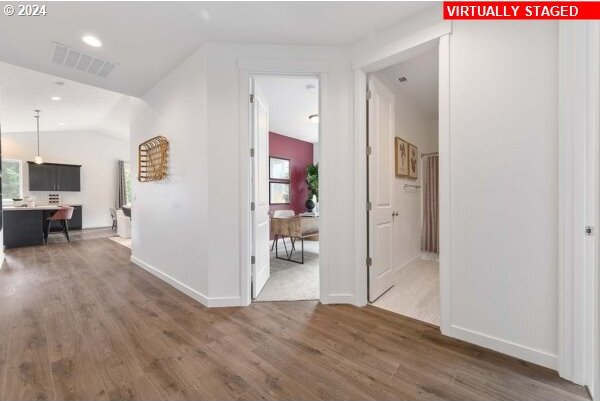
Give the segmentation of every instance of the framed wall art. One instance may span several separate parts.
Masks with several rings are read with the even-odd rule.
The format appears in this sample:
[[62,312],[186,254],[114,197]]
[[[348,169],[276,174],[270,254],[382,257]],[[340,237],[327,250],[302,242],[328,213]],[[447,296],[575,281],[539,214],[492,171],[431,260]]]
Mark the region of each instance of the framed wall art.
[[408,170],[409,168],[408,177],[416,180],[418,177],[418,164],[419,166],[418,159],[419,159],[418,154],[418,147],[417,147],[409,143],[408,148]]
[[400,138],[396,137],[394,141],[395,149],[395,175],[399,177],[405,177],[409,175],[409,144],[405,141]]

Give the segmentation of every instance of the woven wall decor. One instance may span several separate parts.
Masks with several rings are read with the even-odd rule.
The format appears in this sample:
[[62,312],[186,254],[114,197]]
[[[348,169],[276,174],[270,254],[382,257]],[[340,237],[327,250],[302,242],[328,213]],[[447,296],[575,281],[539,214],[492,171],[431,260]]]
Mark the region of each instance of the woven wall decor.
[[164,179],[167,175],[168,156],[169,146],[168,140],[162,136],[156,136],[140,144],[139,149],[138,178],[139,182],[155,181]]

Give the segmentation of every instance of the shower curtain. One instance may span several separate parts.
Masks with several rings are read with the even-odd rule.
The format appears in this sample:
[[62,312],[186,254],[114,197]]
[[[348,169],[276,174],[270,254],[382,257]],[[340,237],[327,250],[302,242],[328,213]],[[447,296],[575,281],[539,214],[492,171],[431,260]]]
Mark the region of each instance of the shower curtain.
[[423,171],[423,219],[421,241],[421,250],[426,252],[439,253],[439,212],[438,189],[438,172],[439,158],[436,154],[432,156],[426,156],[424,160]]

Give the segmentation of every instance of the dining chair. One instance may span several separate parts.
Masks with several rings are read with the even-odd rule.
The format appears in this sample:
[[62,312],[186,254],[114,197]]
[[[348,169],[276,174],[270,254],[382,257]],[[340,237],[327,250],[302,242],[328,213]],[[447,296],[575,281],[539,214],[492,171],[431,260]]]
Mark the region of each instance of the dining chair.
[[62,207],[56,211],[53,215],[47,218],[46,228],[44,234],[44,241],[47,245],[48,238],[51,228],[52,222],[56,221],[60,222],[62,231],[66,238],[69,243],[70,241],[68,227],[68,222],[72,217],[74,211],[74,207],[70,207]]
[[112,228],[111,226],[112,231],[116,231],[117,229],[117,216],[116,209],[114,208],[110,208],[110,213],[112,220]]

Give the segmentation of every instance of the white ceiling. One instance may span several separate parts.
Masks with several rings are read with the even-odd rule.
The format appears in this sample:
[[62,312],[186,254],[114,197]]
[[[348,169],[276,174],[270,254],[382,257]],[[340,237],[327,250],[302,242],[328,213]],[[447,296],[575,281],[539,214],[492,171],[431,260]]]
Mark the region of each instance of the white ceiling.
[[[311,122],[307,116],[319,113],[318,88],[318,79],[303,77],[257,77],[256,84],[262,92],[269,106],[269,131],[305,141],[314,143],[318,142],[318,125]],[[310,85],[314,86],[311,91],[306,88]]]
[[[9,17],[0,12],[0,60],[50,74],[130,95],[141,96],[196,48],[205,42],[224,42],[343,46],[352,44],[407,17],[434,6],[432,2],[50,2],[46,3],[47,15],[43,17]],[[107,79],[87,73],[54,64],[47,59],[52,40],[85,51],[93,56],[119,63]],[[86,34],[93,34],[102,41],[103,47],[93,48],[84,44],[81,39]]]
[[[425,48],[424,47],[423,52],[408,60],[390,67],[381,72],[388,77],[388,81],[392,83],[410,98],[414,100],[415,104],[430,118],[437,118],[438,112],[438,93],[439,81],[438,46]],[[403,83],[399,82],[399,77],[407,77],[407,81]]]
[[[34,109],[40,109],[40,131],[46,132],[88,130],[96,131],[129,142],[129,97],[127,96],[75,82],[0,62],[0,117],[3,132],[35,132],[36,124]],[[50,100],[54,96],[61,97],[60,101]],[[55,85],[57,81],[64,82],[64,86]],[[65,122],[65,126],[58,125]]]

